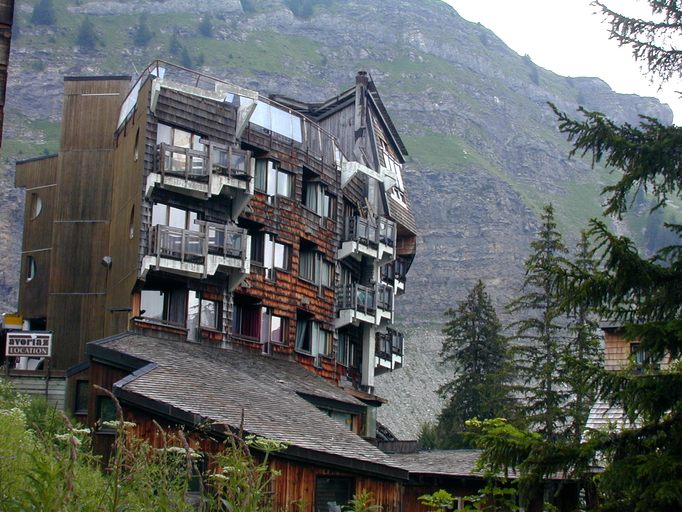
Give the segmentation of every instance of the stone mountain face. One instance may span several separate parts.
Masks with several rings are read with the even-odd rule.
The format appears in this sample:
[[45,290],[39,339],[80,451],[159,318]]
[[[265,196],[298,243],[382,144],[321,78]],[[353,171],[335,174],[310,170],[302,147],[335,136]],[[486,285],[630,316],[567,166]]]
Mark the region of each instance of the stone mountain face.
[[[438,332],[443,311],[455,303],[480,277],[500,307],[516,292],[523,276],[522,264],[536,227],[536,214],[544,203],[553,202],[560,225],[570,243],[589,218],[599,214],[599,191],[609,178],[603,169],[591,169],[588,161],[567,157],[570,147],[558,131],[547,101],[571,113],[580,105],[603,112],[617,120],[637,123],[640,113],[671,123],[672,111],[654,99],[616,94],[598,78],[566,78],[537,67],[530,58],[517,55],[485,27],[465,21],[449,6],[438,0],[196,0],[190,9],[180,0],[91,1],[85,0],[53,0],[57,11],[57,24],[37,27],[29,22],[33,2],[17,0],[16,15],[19,37],[12,41],[0,189],[0,254],[0,294],[4,312],[16,307],[23,194],[13,188],[14,161],[56,150],[63,75],[135,74],[156,57],[170,60],[259,91],[309,100],[324,100],[350,85],[357,70],[369,70],[412,158],[404,174],[420,231],[418,254],[408,276],[407,292],[398,302],[398,313],[405,325],[422,324],[408,341],[408,362],[419,353],[421,332]],[[87,15],[99,37],[89,49],[75,45],[77,29]],[[143,16],[154,37],[143,47],[134,47],[133,36]],[[210,38],[199,33],[198,24],[204,16],[211,20]],[[396,373],[385,380],[401,378]]]

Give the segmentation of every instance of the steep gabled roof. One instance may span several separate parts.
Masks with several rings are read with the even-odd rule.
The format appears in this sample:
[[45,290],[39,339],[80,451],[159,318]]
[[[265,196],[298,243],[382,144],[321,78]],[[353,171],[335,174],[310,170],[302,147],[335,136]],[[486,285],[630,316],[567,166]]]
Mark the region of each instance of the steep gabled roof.
[[366,408],[362,402],[293,362],[245,351],[214,348],[128,333],[88,344],[88,355],[102,362],[138,371],[114,384],[114,392],[125,402],[130,401],[153,412],[165,411],[168,416],[218,424],[230,429],[239,429],[242,423],[245,432],[289,443],[290,447],[279,455],[359,472],[397,479],[407,479],[407,472],[399,467],[384,453],[331,418],[310,402],[323,403],[342,411],[358,413]]
[[[323,102],[305,102],[297,100],[280,95],[272,95],[271,98],[276,101],[307,116],[316,122],[320,122],[342,109],[354,104],[355,98],[356,87],[354,86],[345,91]],[[398,148],[403,158],[409,154],[397,130],[390,117],[386,108],[370,75],[368,79],[367,92],[369,100],[379,115],[379,119],[384,128],[386,133],[391,139],[396,148]]]

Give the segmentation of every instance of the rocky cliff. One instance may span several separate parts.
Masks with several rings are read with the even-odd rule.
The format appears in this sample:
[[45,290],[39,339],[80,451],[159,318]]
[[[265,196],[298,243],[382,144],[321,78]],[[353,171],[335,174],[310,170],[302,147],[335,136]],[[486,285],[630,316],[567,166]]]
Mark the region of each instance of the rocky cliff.
[[[516,290],[522,278],[522,263],[536,226],[536,214],[543,203],[554,203],[561,228],[572,241],[590,216],[599,214],[599,191],[609,175],[579,158],[568,159],[569,146],[559,132],[547,101],[569,112],[580,106],[605,112],[617,120],[636,123],[641,113],[671,122],[672,112],[655,99],[616,94],[598,78],[566,78],[536,66],[530,58],[517,55],[489,30],[462,19],[451,7],[438,0],[196,0],[190,9],[180,0],[141,0],[129,1],[53,0],[58,20],[51,26],[31,24],[33,2],[17,0],[16,21],[18,36],[12,41],[0,186],[0,255],[0,307],[5,311],[15,308],[22,218],[22,193],[13,188],[14,161],[56,150],[63,75],[134,74],[156,57],[175,61],[250,88],[309,100],[324,99],[350,85],[357,69],[369,70],[413,159],[404,174],[420,231],[418,255],[408,277],[407,292],[397,304],[404,325],[424,324],[413,330],[407,346],[410,353],[427,337],[436,348],[442,312],[465,294],[477,279],[484,279],[498,305],[503,305]],[[76,35],[86,17],[92,22],[96,36],[90,45],[77,45]],[[150,29],[151,39],[142,46],[132,43],[142,22]],[[419,371],[429,376],[430,361],[420,364],[410,355]],[[199,32],[201,18],[210,20],[210,31]],[[409,385],[393,382],[399,374],[384,377],[398,389]]]

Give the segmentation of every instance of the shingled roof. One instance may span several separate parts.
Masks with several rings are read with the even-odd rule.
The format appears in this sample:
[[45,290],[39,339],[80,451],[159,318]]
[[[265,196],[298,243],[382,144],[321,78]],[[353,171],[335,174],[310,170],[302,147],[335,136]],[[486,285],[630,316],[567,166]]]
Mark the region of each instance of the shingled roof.
[[408,470],[412,474],[471,477],[480,477],[481,473],[476,471],[476,462],[481,454],[481,450],[467,449],[459,450],[444,450],[422,451],[416,453],[400,454],[392,454],[393,459],[402,467]]
[[215,348],[156,338],[133,333],[125,333],[88,344],[87,352],[90,357],[116,366],[129,368],[132,374],[114,384],[114,393],[125,403],[145,404],[153,412],[215,423],[234,429],[239,428],[242,421],[245,432],[289,443],[289,448],[280,455],[397,479],[407,479],[408,473],[381,451],[328,416],[310,402],[326,404],[340,410],[358,413],[364,410],[365,404],[293,362],[245,351]]

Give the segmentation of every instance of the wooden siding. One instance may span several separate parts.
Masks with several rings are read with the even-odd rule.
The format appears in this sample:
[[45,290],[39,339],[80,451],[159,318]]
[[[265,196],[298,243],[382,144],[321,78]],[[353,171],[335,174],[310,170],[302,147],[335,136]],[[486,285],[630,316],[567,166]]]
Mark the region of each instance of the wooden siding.
[[66,380],[62,372],[56,372],[56,375],[52,375],[48,376],[46,372],[39,372],[12,370],[7,377],[17,391],[35,397],[41,397],[46,399],[49,404],[53,406],[58,410],[65,410]]
[[113,149],[114,133],[118,119],[120,106],[127,92],[130,80],[126,78],[112,79],[72,79],[66,78],[64,82],[64,101],[61,128],[61,139],[60,152],[79,150]]
[[136,285],[140,270],[140,235],[142,227],[145,165],[153,165],[154,146],[148,142],[147,132],[149,122],[148,107],[152,81],[147,81],[141,88],[134,111],[117,133],[113,162],[111,222],[108,253],[112,258],[107,291],[107,310],[111,313],[106,316],[106,334],[109,335],[128,330],[132,312],[125,309],[132,309],[132,295]]
[[[26,187],[21,266],[19,284],[19,312],[26,318],[44,318],[47,314],[48,293],[49,283],[52,240],[53,218],[55,205],[56,175],[58,164],[58,156],[52,156],[18,163],[15,178],[16,186]],[[35,276],[28,280],[28,257],[33,258],[35,265]],[[37,216],[34,207],[39,202],[40,210]]]
[[230,104],[210,100],[173,90],[162,88],[160,92],[155,112],[156,117],[158,121],[201,135],[215,142],[231,145],[235,142],[237,112],[235,107]]
[[382,512],[401,512],[401,484],[395,481],[379,479],[327,468],[315,465],[302,463],[274,457],[271,463],[271,467],[281,473],[273,484],[274,510],[286,510],[288,505],[297,500],[303,500],[307,505],[306,511],[313,511],[313,505],[315,501],[315,494],[316,480],[318,476],[328,476],[349,477],[354,479],[355,485],[354,494],[356,494],[365,489],[373,494],[376,504],[382,506]]
[[114,136],[120,105],[129,84],[129,78],[122,77],[109,79],[65,79],[65,92],[54,217],[48,307],[48,328],[54,331],[56,351],[54,362],[55,368],[64,369],[83,360],[85,342],[103,337],[105,318],[105,296],[107,285],[107,269],[101,262],[103,257],[109,255],[109,226],[111,214],[111,197]]

